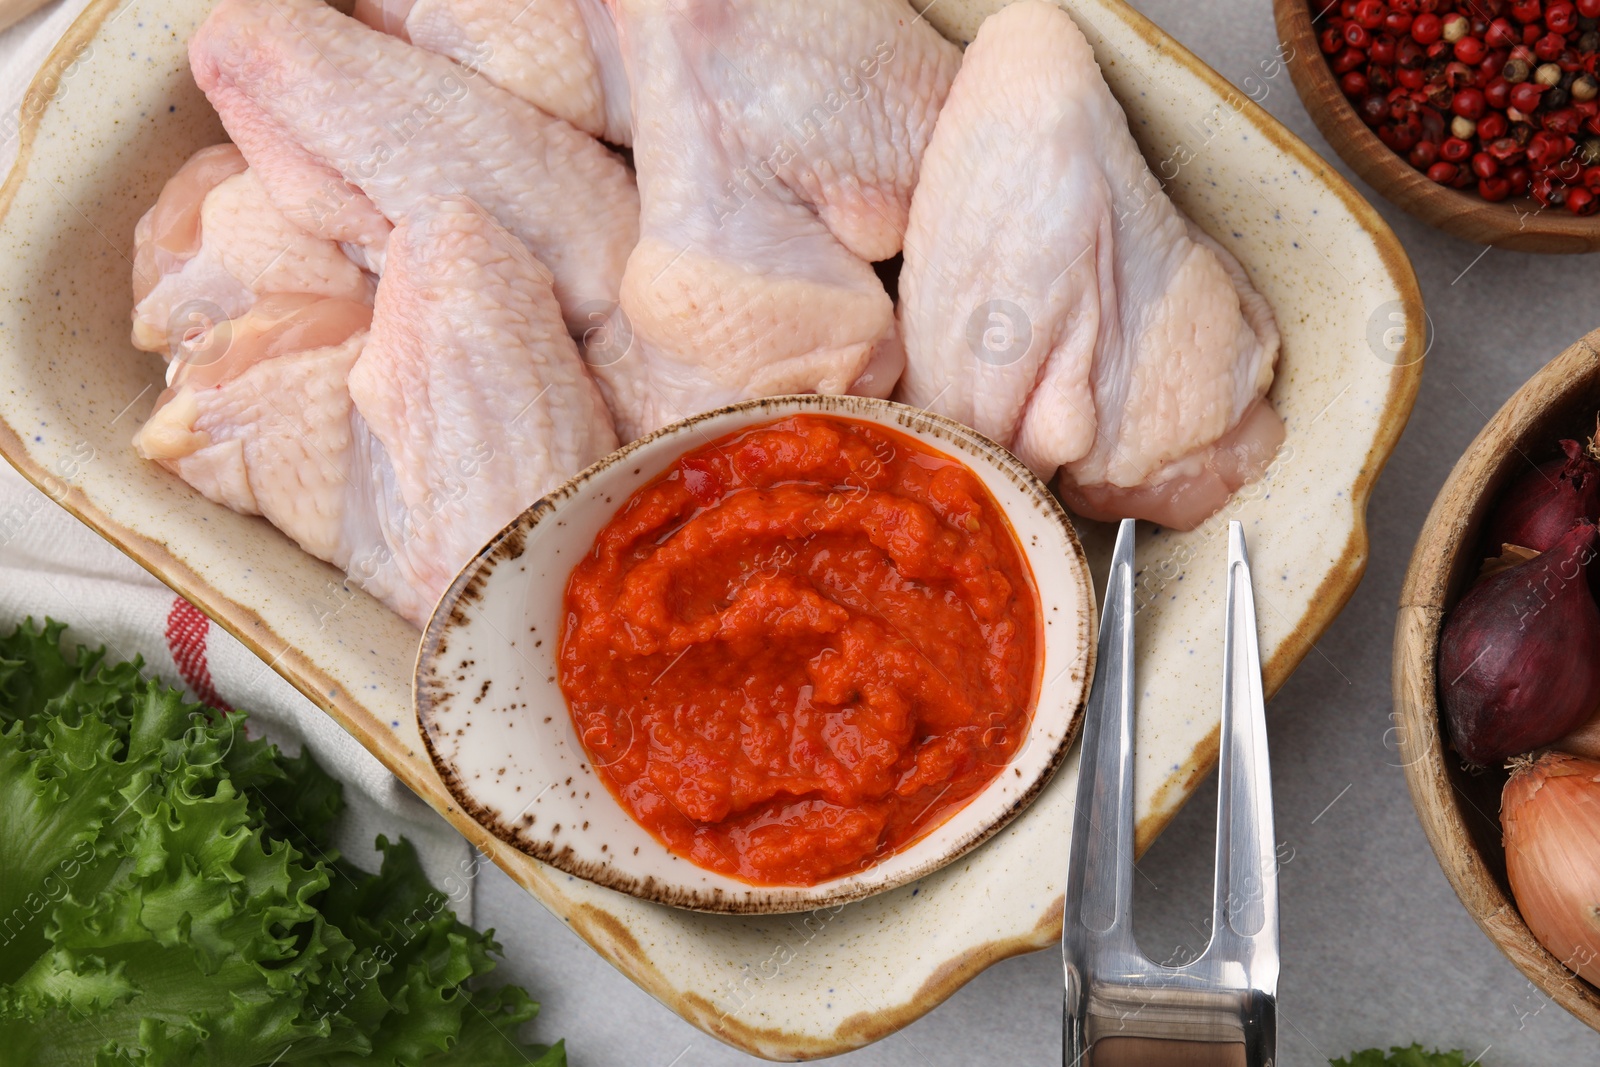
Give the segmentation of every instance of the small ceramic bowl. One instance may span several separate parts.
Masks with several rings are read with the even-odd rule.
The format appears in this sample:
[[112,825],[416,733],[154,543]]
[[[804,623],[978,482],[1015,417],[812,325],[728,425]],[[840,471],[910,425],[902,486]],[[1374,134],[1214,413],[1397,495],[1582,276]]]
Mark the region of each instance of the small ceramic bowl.
[[[1005,449],[963,426],[921,410],[870,398],[807,395],[748,401],[676,423],[610,455],[531,507],[497,536],[459,575],[430,620],[417,661],[415,693],[425,742],[442,778],[461,807],[502,840],[570,874],[652,901],[701,911],[755,913],[807,910],[848,902],[919,878],[973,849],[1017,815],[1049,781],[1076,736],[1088,692],[1095,644],[1094,598],[1089,568],[1071,522],[1047,487]],[[625,500],[685,452],[723,435],[801,412],[832,414],[889,427],[966,463],[981,478],[1009,518],[1034,575],[1043,619],[1041,685],[1028,736],[1009,764],[964,807],[918,840],[864,871],[809,887],[758,887],[703,868],[674,854],[633,820],[593,772],[557,682],[556,657],[569,572]]]
[[1561,438],[1584,440],[1593,433],[1600,404],[1600,333],[1597,329],[1550,362],[1511,397],[1466,450],[1433,504],[1410,563],[1398,609],[1393,666],[1393,684],[1398,741],[1412,800],[1440,864],[1472,918],[1518,968],[1544,992],[1590,1026],[1600,1031],[1600,991],[1569,971],[1535,939],[1519,914],[1508,883],[1499,819],[1500,795],[1507,776],[1500,768],[1471,773],[1451,747],[1438,702],[1437,658],[1442,623],[1472,583],[1482,563],[1481,527],[1490,508],[1511,480],[1534,464],[1556,456]]
[[[1474,191],[1452,189],[1432,181],[1383,143],[1360,117],[1342,91],[1318,43],[1309,0],[1274,0],[1275,20],[1285,62],[1306,110],[1337,153],[1373,188],[1400,207],[1430,225],[1467,240],[1523,252],[1582,253],[1600,250],[1600,214],[1582,218],[1561,209],[1544,209],[1529,197],[1493,203],[1480,198]],[[1325,0],[1316,0],[1319,11]]]

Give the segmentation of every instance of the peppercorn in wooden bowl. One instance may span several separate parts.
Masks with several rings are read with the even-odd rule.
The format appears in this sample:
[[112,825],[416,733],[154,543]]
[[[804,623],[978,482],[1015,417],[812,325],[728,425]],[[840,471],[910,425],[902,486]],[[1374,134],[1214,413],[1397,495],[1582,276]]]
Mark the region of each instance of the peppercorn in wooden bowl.
[[1501,767],[1472,771],[1453,748],[1439,705],[1438,653],[1444,622],[1480,572],[1485,519],[1505,488],[1532,465],[1552,457],[1561,438],[1585,439],[1593,434],[1600,405],[1600,330],[1596,330],[1557,356],[1512,396],[1469,446],[1435,500],[1410,561],[1398,608],[1393,663],[1394,735],[1415,809],[1441,866],[1470,916],[1534,985],[1590,1026],[1600,1031],[1600,990],[1573,974],[1535,939],[1512,898],[1499,818],[1501,793],[1508,776]]
[[[1485,26],[1481,35],[1471,18],[1451,24],[1460,5],[1449,0],[1373,0],[1363,15],[1396,14],[1400,20],[1430,17],[1416,36],[1379,25],[1369,38],[1405,43],[1410,63],[1419,61],[1412,45],[1422,47],[1421,92],[1451,102],[1440,148],[1458,132],[1472,151],[1456,163],[1464,189],[1440,183],[1408,158],[1417,147],[1408,134],[1389,135],[1407,154],[1387,145],[1348,97],[1340,77],[1353,71],[1368,82],[1365,99],[1394,108],[1382,83],[1391,67],[1386,45],[1381,44],[1377,91],[1371,91],[1372,43],[1361,49],[1347,43],[1331,57],[1323,50],[1314,16],[1343,16],[1341,0],[1274,0],[1276,24],[1291,77],[1308,112],[1337,153],[1375,190],[1424,222],[1467,240],[1524,252],[1579,253],[1600,250],[1600,186],[1600,153],[1600,83],[1593,70],[1600,47],[1600,28],[1585,29],[1590,19],[1579,12],[1600,1],[1476,0],[1471,9]],[[1524,26],[1512,10],[1570,27],[1568,44],[1558,52],[1537,37],[1531,45],[1506,39]],[[1530,172],[1530,188],[1541,176],[1549,180],[1540,190],[1549,204],[1501,185],[1520,167]],[[1492,141],[1477,137],[1478,124],[1507,125]],[[1540,102],[1533,112],[1516,111],[1512,97],[1529,104],[1536,93]],[[1423,150],[1416,161],[1431,166],[1444,161]],[[1429,59],[1425,50],[1437,43],[1450,53]],[[1592,118],[1576,110],[1579,103],[1598,112]],[[1396,125],[1391,109],[1377,125]],[[1454,97],[1458,89],[1467,91],[1458,109]],[[1477,62],[1470,66],[1455,57],[1460,53]],[[1482,178],[1473,168],[1476,161],[1490,177]],[[1500,74],[1487,74],[1484,68],[1498,65]],[[1392,70],[1406,69],[1396,55]],[[1504,69],[1515,58],[1521,65]]]

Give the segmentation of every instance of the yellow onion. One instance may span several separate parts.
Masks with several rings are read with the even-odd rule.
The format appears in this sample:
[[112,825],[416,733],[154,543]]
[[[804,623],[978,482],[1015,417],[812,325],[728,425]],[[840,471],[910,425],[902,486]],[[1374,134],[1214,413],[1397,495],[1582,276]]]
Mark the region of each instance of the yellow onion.
[[1501,814],[1508,875],[1520,913],[1535,938],[1568,968],[1590,982],[1600,984],[1600,762],[1557,752],[1550,752],[1531,762],[1519,762],[1502,794]]

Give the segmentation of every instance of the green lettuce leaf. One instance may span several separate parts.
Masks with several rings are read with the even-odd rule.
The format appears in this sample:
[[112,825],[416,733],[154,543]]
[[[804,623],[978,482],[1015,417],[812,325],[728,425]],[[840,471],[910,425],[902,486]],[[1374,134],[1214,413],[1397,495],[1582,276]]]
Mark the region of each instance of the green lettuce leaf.
[[267,1064],[565,1066],[564,1048],[523,1043],[517,1035],[538,1011],[524,990],[488,982],[500,946],[457,920],[446,897],[429,886],[410,843],[378,838],[382,869],[370,874],[341,859],[330,837],[343,805],[339,786],[305,753],[290,759],[244,731],[245,718],[186,703],[180,693],[142,676],[140,663],[107,664],[103,651],[63,650],[58,623],[30,623],[0,638],[0,871],[0,1044],[8,1064],[254,1067]]
[[1419,1043],[1407,1047],[1393,1047],[1386,1053],[1378,1049],[1370,1049],[1354,1053],[1347,1059],[1330,1060],[1332,1067],[1468,1067],[1465,1053],[1458,1051],[1442,1052],[1425,1050]]

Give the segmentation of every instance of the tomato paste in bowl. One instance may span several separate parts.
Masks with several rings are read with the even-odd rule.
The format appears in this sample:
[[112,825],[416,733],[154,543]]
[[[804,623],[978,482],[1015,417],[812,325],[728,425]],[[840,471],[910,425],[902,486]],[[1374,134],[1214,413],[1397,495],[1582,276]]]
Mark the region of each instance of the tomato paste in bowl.
[[1010,453],[968,428],[927,412],[868,397],[809,395],[754,400],[685,419],[613,453],[531,507],[503,530],[459,575],[429,621],[418,657],[415,694],[420,737],[451,796],[487,831],[562,872],[653,902],[719,913],[803,911],[848,902],[925,877],[997,834],[1028,835],[1059,848],[1070,828],[1012,821],[1051,783],[1080,727],[1093,669],[1096,608],[1085,553],[1058,499]]
[[570,575],[559,655],[560,680],[577,732],[599,777],[628,812],[666,847],[696,864],[755,884],[809,885],[864,869],[906,846],[970,801],[1011,760],[1027,733],[1038,685],[1039,607],[1031,570],[1007,518],[980,479],[963,462],[885,426],[835,416],[801,414],[733,432],[689,450],[623,504]]

